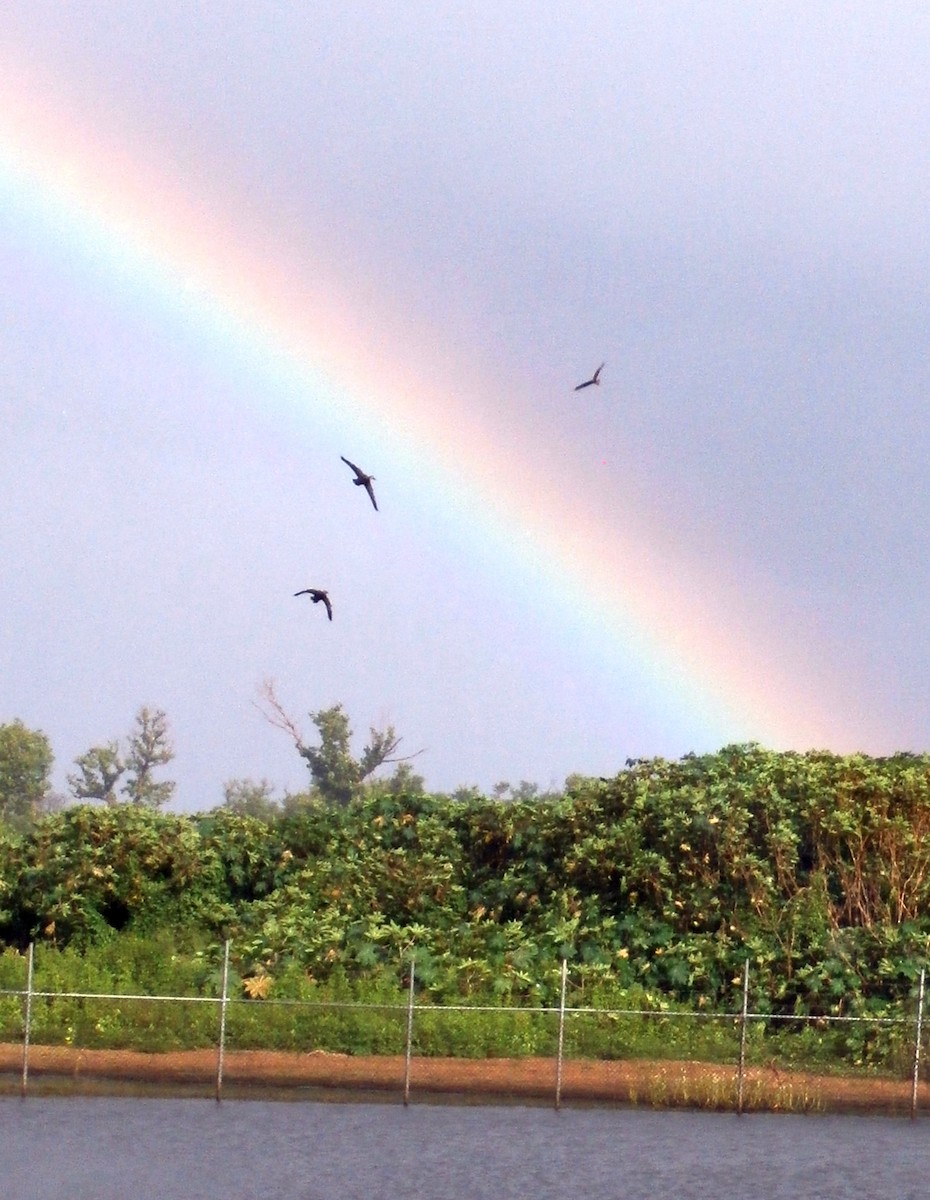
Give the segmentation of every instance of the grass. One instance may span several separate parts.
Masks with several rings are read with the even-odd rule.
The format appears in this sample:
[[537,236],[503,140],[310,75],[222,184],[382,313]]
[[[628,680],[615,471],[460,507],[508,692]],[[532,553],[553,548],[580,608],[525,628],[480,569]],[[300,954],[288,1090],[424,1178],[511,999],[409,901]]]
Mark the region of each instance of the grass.
[[[180,955],[168,940],[122,936],[118,942],[85,951],[39,946],[35,952],[34,989],[38,992],[92,993],[92,997],[35,995],[30,1036],[36,1044],[161,1051],[216,1047],[219,1038],[221,973],[217,947],[194,949]],[[324,983],[316,982],[294,963],[265,978],[230,976],[225,1036],[230,1049],[317,1050],[358,1055],[401,1055],[405,1049],[407,992],[396,973],[380,972],[356,980],[336,972]],[[733,1014],[711,1016],[670,1010],[642,1013],[625,1012],[643,1002],[637,994],[601,989],[596,1000],[603,1010],[567,1011],[564,1028],[564,1054],[567,1059],[681,1061],[720,1064],[732,1069],[739,1057],[741,1027]],[[913,1026],[751,1021],[746,1031],[747,1067],[906,1078],[913,1060]],[[413,1027],[413,1052],[420,1057],[489,1058],[555,1057],[558,1038],[558,1013],[541,1007],[500,1007],[492,995],[468,997],[457,1007],[431,1003],[427,994],[419,994]],[[23,1037],[23,995],[0,995],[0,1040],[17,1041]],[[26,957],[9,950],[0,955],[0,991],[22,992],[26,982]],[[699,1101],[713,1108],[718,1101],[712,1081],[687,1082],[685,1103]],[[808,1105],[805,1097],[785,1094],[774,1099],[791,1110]],[[127,999],[129,993],[181,997],[177,1000]],[[670,1084],[657,1082],[659,1100]],[[108,993],[120,993],[119,999],[92,998]]]

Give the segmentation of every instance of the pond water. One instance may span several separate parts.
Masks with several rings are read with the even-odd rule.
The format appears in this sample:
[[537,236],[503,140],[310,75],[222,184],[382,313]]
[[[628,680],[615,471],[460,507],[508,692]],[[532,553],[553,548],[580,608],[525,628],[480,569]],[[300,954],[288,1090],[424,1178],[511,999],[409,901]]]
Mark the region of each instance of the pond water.
[[930,1192],[930,1122],[876,1117],[719,1114],[610,1109],[551,1109],[377,1104],[154,1099],[29,1097],[0,1099],[0,1195],[5,1200],[203,1200],[216,1197],[260,1197],[264,1200],[549,1200],[748,1200],[876,1200],[924,1200]]

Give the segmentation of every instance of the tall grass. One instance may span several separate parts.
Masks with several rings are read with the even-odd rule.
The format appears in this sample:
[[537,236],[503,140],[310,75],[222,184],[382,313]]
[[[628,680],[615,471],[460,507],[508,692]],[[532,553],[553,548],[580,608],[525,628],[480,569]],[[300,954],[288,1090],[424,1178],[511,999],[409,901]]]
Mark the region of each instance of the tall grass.
[[[38,945],[35,951],[31,1038],[40,1044],[153,1051],[207,1048],[218,1045],[220,1010],[221,985],[220,949],[214,945],[179,954],[169,939],[123,936],[118,941],[83,952]],[[235,969],[230,972],[226,1021],[229,1049],[320,1050],[360,1055],[399,1054],[404,1052],[408,993],[398,974],[382,970],[354,979],[336,970],[324,984],[313,980],[297,963],[283,965],[273,979],[242,979]],[[638,992],[603,988],[575,1011],[570,993],[564,1028],[564,1051],[568,1058],[682,1060],[734,1065],[739,1056],[741,1025],[735,1014],[699,1015],[667,1007],[657,1012],[630,1012],[644,1003]],[[913,1026],[908,1022],[884,1025],[752,1021],[746,1029],[747,1065],[840,1072],[908,1073],[913,1055]],[[550,1007],[501,1007],[491,992],[455,1006],[430,1002],[427,994],[418,995],[412,1046],[416,1055],[472,1058],[554,1056],[558,1042],[558,1013]],[[19,1040],[23,1033],[26,956],[9,949],[0,955],[0,1040]],[[177,997],[163,1000],[136,997]]]

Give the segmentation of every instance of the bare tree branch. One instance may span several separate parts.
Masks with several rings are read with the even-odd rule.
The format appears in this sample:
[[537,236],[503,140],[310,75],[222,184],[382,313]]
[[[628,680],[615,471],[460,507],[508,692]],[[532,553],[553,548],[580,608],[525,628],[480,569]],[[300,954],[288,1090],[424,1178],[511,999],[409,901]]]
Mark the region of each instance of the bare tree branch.
[[352,732],[348,718],[341,703],[309,714],[317,730],[319,745],[311,745],[306,742],[297,723],[283,707],[272,679],[265,679],[258,689],[259,701],[252,701],[266,720],[275,728],[287,734],[310,771],[314,786],[325,800],[344,806],[363,794],[370,778],[382,765],[406,763],[422,752],[411,755],[401,755],[397,753],[401,741],[392,724],[382,731],[371,726],[369,743],[356,760],[351,749]]
[[286,733],[293,741],[299,753],[305,746],[302,733],[293,718],[286,712],[277,696],[274,679],[266,678],[257,689],[261,702],[253,701],[254,705],[267,721],[274,727]]

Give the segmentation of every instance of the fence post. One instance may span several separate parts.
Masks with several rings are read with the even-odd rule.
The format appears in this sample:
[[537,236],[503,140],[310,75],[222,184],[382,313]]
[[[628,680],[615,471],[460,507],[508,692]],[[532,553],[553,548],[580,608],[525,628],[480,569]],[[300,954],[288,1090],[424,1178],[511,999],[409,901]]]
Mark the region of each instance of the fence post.
[[741,1116],[743,1112],[746,1042],[748,1013],[749,973],[749,959],[747,958],[744,964],[743,997],[741,1019],[741,1030],[739,1060],[738,1080],[737,1114]]
[[918,1087],[924,998],[925,990],[925,968],[921,968],[919,986],[913,1067],[911,1106],[911,1118],[915,1120],[917,1109]]
[[559,1019],[557,1055],[555,1110],[560,1112],[561,1102],[562,1076],[563,1061],[565,1009],[567,976],[567,959],[563,958],[562,962]]
[[406,1027],[404,1084],[403,1103],[406,1108],[409,1103],[412,1047],[412,1039],[414,1004],[415,967],[415,956],[411,955],[410,963],[408,1001]]
[[21,1095],[24,1099],[27,1095],[29,1048],[30,1044],[34,961],[34,943],[30,942],[28,950],[27,963],[27,981],[25,997],[23,1057],[21,1089]]
[[226,939],[224,949],[224,957],[222,977],[222,992],[220,1004],[220,1024],[217,1065],[215,1098],[217,1102],[221,1101],[226,1025],[226,1018],[228,999],[229,954],[230,944],[229,939]]

